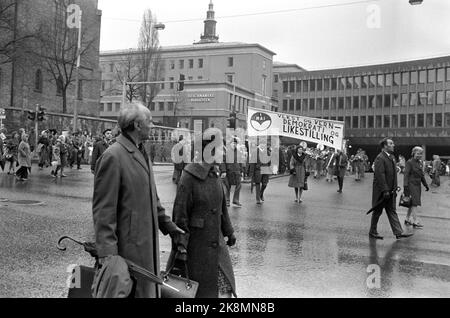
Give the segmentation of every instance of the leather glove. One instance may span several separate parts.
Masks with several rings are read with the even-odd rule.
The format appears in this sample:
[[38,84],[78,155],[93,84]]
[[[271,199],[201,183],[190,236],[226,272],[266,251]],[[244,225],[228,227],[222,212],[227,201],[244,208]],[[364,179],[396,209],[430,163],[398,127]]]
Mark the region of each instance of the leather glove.
[[425,187],[426,189],[426,191],[427,193],[430,189],[428,185],[426,185]]
[[175,228],[169,232],[169,235],[173,241],[177,241],[179,235],[186,234],[184,233],[186,232],[177,226],[175,226]]
[[228,237],[227,245],[230,247],[234,246],[236,243],[236,238],[234,234],[232,234],[229,236]]
[[383,199],[386,201],[390,199],[391,197],[390,193],[389,191],[385,191],[384,193],[383,191]]

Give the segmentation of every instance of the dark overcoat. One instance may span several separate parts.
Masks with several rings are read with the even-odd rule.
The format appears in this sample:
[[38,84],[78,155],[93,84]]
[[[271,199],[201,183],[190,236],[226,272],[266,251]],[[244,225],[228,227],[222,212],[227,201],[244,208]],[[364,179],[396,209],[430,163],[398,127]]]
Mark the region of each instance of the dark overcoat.
[[[234,149],[234,154],[232,158],[228,158],[225,152],[224,158],[224,162],[220,165],[220,169],[221,173],[226,173],[226,177],[227,181],[230,186],[240,184],[241,180],[241,176],[244,171],[243,159],[242,154],[238,149]],[[232,159],[231,163],[228,161]]]
[[348,159],[347,155],[343,153],[339,154],[341,155],[336,155],[335,158],[335,175],[339,177],[344,178],[346,174],[347,171]]
[[211,171],[212,166],[205,163],[199,164],[189,164],[184,170],[178,188],[173,210],[173,219],[177,226],[183,229],[187,234],[178,236],[179,240],[173,241],[171,254],[168,264],[172,262],[179,245],[187,250],[187,260],[189,277],[199,283],[197,298],[218,298],[218,272],[219,266],[232,287],[233,291],[236,297],[235,280],[230,255],[224,237],[233,234],[233,228],[228,213],[225,194],[219,176]]
[[289,181],[288,186],[294,188],[299,188],[303,189],[305,186],[304,187],[306,176],[306,156],[302,156],[300,161],[296,160],[295,156],[292,156],[290,163],[290,170],[295,170],[295,175],[291,174]]
[[383,150],[376,158],[374,164],[374,176],[373,183],[372,204],[374,207],[376,203],[378,203],[384,191],[392,191],[396,190],[398,186],[397,181],[397,172],[395,159],[393,155],[388,156]]
[[[117,142],[106,150],[97,162],[95,174],[93,201],[93,216],[96,241],[99,257],[104,257],[110,255],[119,255],[143,267],[156,275],[160,275],[159,250],[159,242],[158,229],[165,235],[176,228],[161,205],[158,197],[151,163],[146,159],[133,142],[122,135],[117,138]],[[137,278],[135,298],[153,298],[161,296],[159,286],[141,278]]]
[[94,146],[92,154],[91,163],[91,170],[94,171],[95,171],[97,161],[106,150],[107,148],[108,150],[108,144],[103,140],[102,140],[95,143]]
[[428,186],[425,177],[423,170],[423,165],[422,161],[417,160],[412,158],[412,159],[408,160],[405,166],[404,177],[404,186],[408,186],[409,194],[411,197],[412,206],[421,206],[421,183],[426,187]]

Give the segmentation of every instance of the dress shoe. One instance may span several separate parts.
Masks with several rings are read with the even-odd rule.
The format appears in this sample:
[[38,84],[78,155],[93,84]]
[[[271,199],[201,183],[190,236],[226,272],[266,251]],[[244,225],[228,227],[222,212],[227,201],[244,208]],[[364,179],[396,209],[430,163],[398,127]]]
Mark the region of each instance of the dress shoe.
[[372,238],[380,240],[384,240],[382,239],[384,238],[377,233],[369,233],[369,237]]
[[413,233],[403,233],[401,234],[396,236],[397,239],[406,238],[413,236]]
[[413,223],[408,220],[406,220],[404,221],[405,225],[413,225]]
[[414,228],[423,228],[424,226],[420,223],[414,223],[412,224]]
[[258,205],[262,205],[262,202],[261,201],[257,201],[256,204]]
[[234,206],[238,208],[241,208],[242,206],[242,204],[238,202],[239,203],[233,203]]

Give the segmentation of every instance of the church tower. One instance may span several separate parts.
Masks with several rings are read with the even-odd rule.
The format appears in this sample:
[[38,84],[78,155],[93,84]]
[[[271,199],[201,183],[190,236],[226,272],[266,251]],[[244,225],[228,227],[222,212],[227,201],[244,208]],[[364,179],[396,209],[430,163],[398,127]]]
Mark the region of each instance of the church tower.
[[217,20],[216,22],[215,17],[214,6],[212,0],[211,0],[209,6],[209,8],[207,12],[207,17],[205,21],[204,22],[204,33],[205,34],[201,35],[201,39],[199,43],[198,41],[197,44],[212,43],[217,43],[219,39],[219,38],[216,34],[216,28]]

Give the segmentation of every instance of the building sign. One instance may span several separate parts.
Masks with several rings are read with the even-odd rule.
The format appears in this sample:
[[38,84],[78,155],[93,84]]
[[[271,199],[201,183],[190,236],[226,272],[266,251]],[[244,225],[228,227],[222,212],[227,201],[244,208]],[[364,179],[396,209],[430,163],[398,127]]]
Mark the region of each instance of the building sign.
[[210,94],[204,93],[206,94],[189,94],[188,97],[191,103],[208,103],[212,101],[215,97],[215,95],[214,94]]
[[293,138],[326,146],[337,149],[342,149],[343,145],[344,126],[344,122],[300,116],[289,114],[279,113],[253,108],[248,108],[248,136],[260,136],[275,135]]

